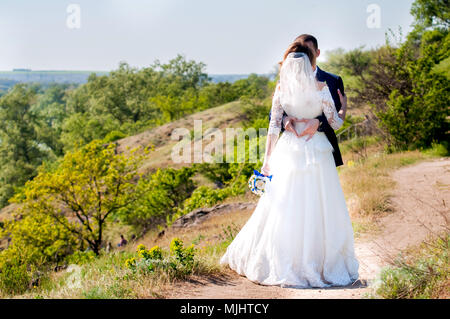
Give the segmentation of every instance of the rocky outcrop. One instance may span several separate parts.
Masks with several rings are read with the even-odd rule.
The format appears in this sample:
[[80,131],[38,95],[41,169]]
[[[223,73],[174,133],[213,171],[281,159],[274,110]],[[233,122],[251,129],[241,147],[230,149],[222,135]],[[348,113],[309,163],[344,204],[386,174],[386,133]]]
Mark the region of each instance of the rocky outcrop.
[[187,227],[198,224],[202,222],[208,218],[213,215],[218,215],[234,211],[241,210],[253,209],[256,207],[256,203],[252,202],[242,202],[238,203],[233,203],[219,204],[209,208],[200,208],[196,209],[185,215],[177,219],[171,226],[175,228],[180,228]]

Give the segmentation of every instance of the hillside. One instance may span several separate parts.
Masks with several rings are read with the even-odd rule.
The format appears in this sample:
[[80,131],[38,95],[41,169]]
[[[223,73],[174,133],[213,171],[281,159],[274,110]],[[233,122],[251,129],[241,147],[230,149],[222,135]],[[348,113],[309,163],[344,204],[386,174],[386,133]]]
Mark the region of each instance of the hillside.
[[154,149],[140,169],[145,173],[157,168],[164,167],[173,167],[190,166],[190,163],[174,163],[171,158],[172,147],[179,142],[171,138],[172,132],[178,128],[185,128],[192,132],[194,128],[194,120],[201,120],[204,137],[204,146],[210,142],[209,137],[214,128],[220,129],[225,136],[225,128],[236,128],[242,126],[242,122],[245,118],[240,101],[236,101],[189,115],[183,118],[143,132],[139,134],[118,140],[118,152],[126,152],[127,148],[132,149],[139,146],[144,147],[153,145]]
[[[242,110],[240,102],[236,101],[189,115],[183,118],[143,132],[132,136],[117,140],[118,145],[117,149],[119,153],[123,152],[127,153],[127,148],[132,149],[136,147],[145,147],[150,145],[154,145],[154,149],[140,167],[140,171],[146,173],[158,168],[167,167],[175,167],[173,168],[192,165],[188,163],[175,164],[171,159],[171,153],[172,147],[179,141],[171,139],[171,134],[174,129],[179,128],[186,128],[191,131],[193,130],[194,120],[201,120],[202,124],[203,132],[210,128],[216,128],[221,129],[224,133],[226,127],[240,127],[245,115]],[[17,207],[17,203],[5,207],[0,210],[0,221],[10,218],[12,212]]]

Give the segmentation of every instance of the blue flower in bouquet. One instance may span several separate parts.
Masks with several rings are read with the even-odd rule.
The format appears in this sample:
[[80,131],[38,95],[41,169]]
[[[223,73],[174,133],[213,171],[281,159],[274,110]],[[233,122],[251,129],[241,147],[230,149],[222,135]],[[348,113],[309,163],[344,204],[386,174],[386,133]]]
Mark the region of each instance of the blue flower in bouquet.
[[259,196],[260,196],[264,193],[265,189],[266,183],[272,179],[272,175],[268,176],[265,175],[256,170],[254,170],[254,174],[250,177],[249,182],[248,180],[249,187],[253,193]]

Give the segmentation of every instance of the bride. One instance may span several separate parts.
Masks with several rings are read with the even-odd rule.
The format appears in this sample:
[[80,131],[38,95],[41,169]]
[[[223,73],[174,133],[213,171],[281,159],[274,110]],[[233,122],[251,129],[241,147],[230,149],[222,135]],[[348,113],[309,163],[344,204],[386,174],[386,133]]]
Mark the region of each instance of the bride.
[[[307,46],[297,46],[296,52],[287,52],[281,65],[279,82],[276,87],[273,99],[262,173],[266,175],[273,175],[272,180],[266,184],[265,192],[261,197],[252,215],[230,245],[220,260],[220,264],[228,264],[230,268],[254,282],[265,285],[276,285],[301,288],[339,286],[349,285],[358,279],[358,262],[354,254],[353,230],[332,153],[334,149],[323,132],[317,132],[310,139],[306,136],[298,137],[305,125],[304,120],[314,118],[324,112],[331,127],[336,130],[343,124],[336,111],[331,94],[325,83],[316,81],[311,65],[312,53]],[[281,128],[283,111],[296,118],[295,127],[297,134],[286,131],[278,139]]]

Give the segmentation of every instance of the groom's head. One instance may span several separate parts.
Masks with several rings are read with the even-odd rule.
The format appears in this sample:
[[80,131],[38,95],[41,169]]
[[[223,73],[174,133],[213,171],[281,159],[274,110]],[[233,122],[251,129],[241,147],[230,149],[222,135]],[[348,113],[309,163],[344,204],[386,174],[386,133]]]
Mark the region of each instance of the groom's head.
[[301,43],[306,46],[309,47],[313,54],[313,62],[312,60],[311,63],[314,67],[316,64],[316,60],[318,56],[319,58],[320,53],[320,49],[318,47],[318,43],[317,39],[313,36],[308,34],[302,34],[295,39],[294,42],[298,42]]

